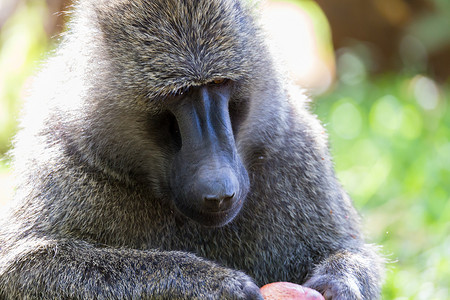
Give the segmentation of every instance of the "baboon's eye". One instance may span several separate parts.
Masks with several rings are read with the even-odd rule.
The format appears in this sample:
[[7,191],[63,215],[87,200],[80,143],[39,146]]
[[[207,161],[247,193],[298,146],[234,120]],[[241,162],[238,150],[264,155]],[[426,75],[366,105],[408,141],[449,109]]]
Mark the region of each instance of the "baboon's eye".
[[223,78],[216,78],[218,79],[214,79],[210,84],[218,85],[223,84],[227,82],[227,79]]

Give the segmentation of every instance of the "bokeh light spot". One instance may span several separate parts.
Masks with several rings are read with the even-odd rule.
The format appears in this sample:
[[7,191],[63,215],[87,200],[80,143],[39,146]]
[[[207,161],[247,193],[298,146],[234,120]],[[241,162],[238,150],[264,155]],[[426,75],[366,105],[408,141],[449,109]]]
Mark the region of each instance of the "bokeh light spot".
[[376,131],[380,133],[388,136],[393,134],[399,129],[402,124],[403,114],[402,108],[397,98],[391,95],[387,95],[377,100],[370,112],[370,119],[371,127]]
[[431,110],[435,109],[438,105],[439,101],[439,90],[435,82],[429,78],[424,76],[419,75],[413,80],[414,90],[414,94],[417,102],[420,106],[426,110]]
[[343,99],[338,101],[332,111],[331,121],[333,130],[341,137],[347,139],[352,139],[356,137],[360,134],[362,126],[362,119],[361,114],[358,108],[352,103],[350,99]]
[[409,106],[403,106],[402,122],[400,130],[403,137],[407,138],[412,140],[417,138],[421,135],[423,127],[423,121],[421,116],[415,107]]
[[337,69],[339,80],[348,85],[355,85],[361,82],[365,79],[367,75],[367,71],[363,61],[355,54],[349,50],[345,49],[341,49],[338,53],[337,64]]

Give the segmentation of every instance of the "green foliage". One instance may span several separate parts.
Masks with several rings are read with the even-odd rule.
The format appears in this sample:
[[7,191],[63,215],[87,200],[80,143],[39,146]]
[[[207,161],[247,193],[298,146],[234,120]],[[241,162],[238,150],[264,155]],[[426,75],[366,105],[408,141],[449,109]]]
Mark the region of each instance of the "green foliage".
[[37,1],[30,1],[21,5],[16,12],[1,29],[0,36],[0,160],[9,147],[11,139],[16,129],[18,113],[21,104],[19,100],[21,98],[21,94],[26,93],[26,84],[29,77],[36,68],[36,64],[46,49],[48,44],[46,35],[43,28],[44,8],[44,1],[41,0]]
[[382,299],[448,299],[450,283],[450,113],[448,100],[450,85],[439,86],[431,79],[421,75],[386,74],[374,79],[368,79],[360,69],[364,62],[345,64],[349,60],[359,60],[349,50],[338,59],[341,80],[330,93],[319,98],[315,104],[315,111],[329,130],[331,151],[334,157],[337,175],[362,213],[370,242],[383,245],[383,252],[390,261]]

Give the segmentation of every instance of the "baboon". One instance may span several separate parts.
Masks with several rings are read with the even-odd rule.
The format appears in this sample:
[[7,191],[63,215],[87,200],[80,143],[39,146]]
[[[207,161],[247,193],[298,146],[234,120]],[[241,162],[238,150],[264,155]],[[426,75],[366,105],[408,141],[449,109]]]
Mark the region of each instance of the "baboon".
[[15,138],[12,163],[17,181],[15,198],[0,227],[0,299],[262,299],[258,286],[275,281],[289,281],[317,289],[328,299],[374,299],[378,297],[383,267],[375,247],[365,243],[359,229],[358,216],[350,200],[335,177],[324,130],[308,109],[308,98],[291,86],[281,73],[275,60],[268,51],[258,24],[254,4],[238,0],[82,0],[75,4],[71,21],[59,47],[41,70],[25,106],[21,129]]

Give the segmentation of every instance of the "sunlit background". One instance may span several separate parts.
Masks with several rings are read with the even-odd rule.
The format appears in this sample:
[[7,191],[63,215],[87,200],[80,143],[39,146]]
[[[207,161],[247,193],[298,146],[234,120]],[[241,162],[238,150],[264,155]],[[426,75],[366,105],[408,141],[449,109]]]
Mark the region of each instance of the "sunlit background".
[[[362,216],[368,241],[383,246],[383,253],[390,261],[381,299],[450,299],[450,79],[450,0],[293,0],[289,1],[269,1],[259,4],[262,8],[261,20],[271,41],[270,46],[296,83],[307,88],[309,94],[315,97],[311,108],[324,123],[330,136],[330,145],[339,179],[352,197]],[[17,124],[18,113],[31,76],[39,67],[39,63],[55,45],[59,33],[64,27],[65,11],[71,2],[66,0],[0,0],[0,207],[11,198],[13,191],[7,155]]]

